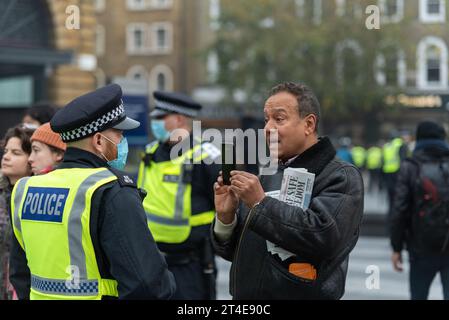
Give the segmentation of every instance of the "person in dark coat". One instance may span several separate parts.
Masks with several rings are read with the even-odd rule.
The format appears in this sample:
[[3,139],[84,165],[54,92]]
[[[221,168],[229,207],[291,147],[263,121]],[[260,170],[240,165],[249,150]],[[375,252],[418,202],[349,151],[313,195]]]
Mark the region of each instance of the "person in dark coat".
[[[273,175],[263,175],[259,178],[249,173],[238,171],[231,172],[231,185],[224,185],[221,176],[215,186],[215,199],[217,215],[212,228],[213,243],[218,254],[232,262],[230,278],[230,292],[234,299],[340,299],[344,294],[349,255],[358,239],[363,210],[363,181],[358,169],[336,157],[336,152],[328,137],[318,137],[318,125],[320,117],[319,104],[311,89],[302,84],[284,83],[274,88],[265,105],[265,132],[270,145],[270,152],[278,155],[280,162],[277,172]],[[303,209],[279,201],[276,195],[280,189],[285,168],[303,168],[316,175],[309,209]],[[267,241],[289,252],[288,257],[268,251]],[[272,130],[277,130],[278,136],[273,143]]]
[[395,271],[403,272],[403,258],[402,253],[405,248],[408,252],[410,265],[410,291],[412,300],[424,300],[428,298],[429,290],[435,276],[440,272],[443,289],[444,299],[449,301],[449,211],[447,202],[438,207],[439,199],[447,201],[449,197],[449,146],[446,141],[446,134],[443,126],[431,121],[423,121],[418,125],[416,133],[416,146],[412,157],[402,162],[398,175],[392,211],[390,221],[390,238],[393,251],[392,261]]

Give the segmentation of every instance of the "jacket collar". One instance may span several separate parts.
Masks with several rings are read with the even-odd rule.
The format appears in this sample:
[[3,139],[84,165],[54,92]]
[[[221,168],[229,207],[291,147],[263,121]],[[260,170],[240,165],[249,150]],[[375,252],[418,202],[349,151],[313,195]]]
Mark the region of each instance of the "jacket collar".
[[77,148],[69,147],[65,152],[63,161],[59,167],[58,165],[58,169],[69,168],[81,167],[90,168],[95,168],[108,167],[107,162],[94,154],[90,152]]
[[322,171],[328,164],[328,163],[334,159],[336,155],[336,151],[328,137],[321,137],[317,143],[305,151],[301,154],[296,157],[287,167],[298,168],[303,168],[307,169],[310,173],[314,173],[315,175],[319,175]]

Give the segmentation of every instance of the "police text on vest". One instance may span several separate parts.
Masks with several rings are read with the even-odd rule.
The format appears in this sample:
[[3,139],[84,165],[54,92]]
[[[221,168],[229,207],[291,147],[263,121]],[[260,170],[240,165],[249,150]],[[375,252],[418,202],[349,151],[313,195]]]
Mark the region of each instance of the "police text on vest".
[[22,219],[27,220],[54,222],[62,223],[64,208],[69,193],[69,189],[61,188],[52,188],[30,187],[29,186],[22,209]]

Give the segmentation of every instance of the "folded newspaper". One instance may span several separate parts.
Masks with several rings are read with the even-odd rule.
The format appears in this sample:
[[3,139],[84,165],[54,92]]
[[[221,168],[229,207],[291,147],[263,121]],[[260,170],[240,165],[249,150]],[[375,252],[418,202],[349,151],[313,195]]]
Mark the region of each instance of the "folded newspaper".
[[[290,205],[299,207],[303,209],[307,209],[310,203],[314,183],[315,175],[302,168],[287,168],[284,172],[283,178],[280,191],[267,192],[266,195],[280,200]],[[296,255],[269,241],[267,241],[267,250],[274,255],[277,254],[283,262],[284,260]]]

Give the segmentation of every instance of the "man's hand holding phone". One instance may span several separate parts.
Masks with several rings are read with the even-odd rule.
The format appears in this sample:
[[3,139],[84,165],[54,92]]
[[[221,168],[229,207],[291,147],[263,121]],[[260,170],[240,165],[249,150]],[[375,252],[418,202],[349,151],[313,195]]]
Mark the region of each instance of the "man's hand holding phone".
[[[261,185],[258,177],[252,174],[242,171],[236,170],[236,166],[235,147],[233,143],[224,143],[222,146],[222,170],[214,187],[215,193],[215,206],[218,219],[225,224],[231,224],[234,220],[240,199],[250,208],[251,208],[265,198],[265,193]],[[232,161],[224,161],[229,159],[230,157]]]
[[239,200],[241,200],[250,208],[254,207],[254,206],[265,198],[265,193],[257,176],[241,171],[232,171],[230,181],[231,185],[224,185],[221,171],[215,186],[214,185],[215,193],[215,206],[218,219],[225,224],[231,224],[234,220],[237,209],[238,208]]
[[262,201],[265,197],[265,192],[260,182],[259,178],[255,175],[242,171],[232,171],[230,180],[231,184],[231,189],[249,208],[253,208],[256,204]]
[[215,207],[217,214],[218,219],[224,224],[231,224],[234,220],[237,209],[238,208],[239,200],[238,196],[231,190],[231,185],[224,185],[222,173],[221,171],[218,179],[214,186],[215,195],[214,199],[215,203]]

